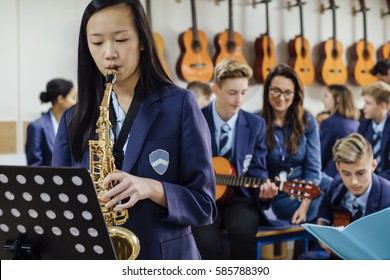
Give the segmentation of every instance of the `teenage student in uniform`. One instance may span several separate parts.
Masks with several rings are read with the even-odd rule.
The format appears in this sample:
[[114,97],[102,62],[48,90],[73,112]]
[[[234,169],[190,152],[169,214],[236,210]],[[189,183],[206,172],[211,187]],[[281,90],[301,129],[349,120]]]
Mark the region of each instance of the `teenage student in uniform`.
[[331,116],[321,122],[320,130],[321,151],[322,171],[331,177],[334,177],[337,173],[335,165],[332,159],[332,148],[336,141],[358,130],[360,113],[356,105],[351,91],[344,85],[329,85],[322,100],[326,111],[330,111]]
[[71,81],[60,78],[54,79],[48,82],[46,86],[46,91],[41,92],[40,99],[42,103],[46,103],[51,102],[51,108],[38,119],[29,124],[27,128],[27,134],[25,150],[26,152],[27,164],[31,166],[50,166],[51,164],[54,141],[61,115],[66,109],[72,106],[76,103],[76,89]]
[[[374,173],[377,163],[373,156],[372,148],[370,144],[363,136],[358,133],[353,133],[348,136],[337,141],[333,148],[333,156],[339,175],[336,176],[321,203],[319,210],[317,224],[322,225],[334,225],[347,224],[356,220],[363,216],[368,215],[386,208],[390,206],[390,182]],[[342,212],[347,213],[346,217],[350,216],[349,221],[337,218],[346,215],[335,215]],[[320,243],[329,253],[330,251],[324,244]]]
[[[212,153],[214,157],[225,157],[232,165],[236,171],[238,176],[248,176],[262,178],[268,178],[268,173],[266,167],[265,124],[263,119],[258,116],[241,109],[248,86],[248,82],[252,75],[252,70],[248,65],[232,60],[225,60],[215,67],[214,76],[215,82],[212,87],[216,97],[210,104],[202,109],[211,133]],[[231,246],[230,259],[256,259],[256,247],[255,236],[261,219],[259,207],[266,201],[273,197],[277,192],[276,186],[268,180],[259,190],[240,188],[235,188],[232,194],[223,204],[219,204],[217,219],[213,224],[194,228],[194,232],[197,243],[203,259],[223,259],[222,241],[220,232],[223,227],[227,230]]]
[[374,155],[377,162],[377,166],[374,172],[390,181],[390,120],[389,116],[390,94],[390,85],[382,81],[379,81],[363,88],[362,95],[364,99],[364,107],[363,109],[364,117],[361,121],[359,126],[358,131],[361,134],[371,143]]
[[[296,72],[288,64],[280,64],[273,69],[268,76],[264,84],[263,107],[260,114],[266,120],[266,144],[268,149],[267,158],[267,165],[270,179],[277,177],[283,181],[297,179],[312,183],[320,186],[323,193],[330,184],[331,180],[328,176],[321,181],[322,177],[321,170],[321,159],[320,142],[316,119],[308,112],[303,109],[304,88]],[[278,218],[288,220],[294,224],[298,224],[315,220],[321,197],[312,201],[307,199],[299,200],[296,198],[290,198],[287,194],[280,192],[277,196],[272,199],[271,205],[273,211]]]
[[[139,0],[92,0],[86,8],[82,18],[79,38],[78,77],[79,101],[74,107],[63,114],[54,146],[57,152],[53,158],[53,166],[78,166],[89,168],[88,140],[96,138],[96,123],[104,90],[105,76],[108,70],[115,68],[117,72],[117,78],[113,88],[111,117],[113,113],[116,129],[112,129],[112,139],[117,140],[120,135],[120,128],[127,114],[136,113],[130,131],[125,133],[126,143],[122,148],[123,162],[120,156],[116,157],[117,168],[122,170],[108,175],[103,182],[106,188],[110,182],[116,182],[115,186],[101,197],[106,207],[127,208],[130,217],[124,225],[139,237],[140,243],[140,251],[138,259],[201,259],[190,226],[200,226],[212,223],[216,216],[215,191],[215,181],[211,158],[210,134],[204,118],[192,93],[173,84],[160,62],[145,12]],[[131,105],[139,102],[138,113]]]

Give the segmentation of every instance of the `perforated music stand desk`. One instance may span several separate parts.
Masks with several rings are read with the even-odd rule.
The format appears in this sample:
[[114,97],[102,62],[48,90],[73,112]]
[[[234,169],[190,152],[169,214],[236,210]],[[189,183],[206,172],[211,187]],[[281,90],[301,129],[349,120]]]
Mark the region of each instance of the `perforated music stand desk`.
[[101,259],[107,260],[116,258],[114,249],[109,235],[89,172],[85,169],[75,168],[33,167],[19,166],[0,166],[0,245],[2,249],[0,253],[0,259],[33,259],[70,260],[86,259],[90,260]]

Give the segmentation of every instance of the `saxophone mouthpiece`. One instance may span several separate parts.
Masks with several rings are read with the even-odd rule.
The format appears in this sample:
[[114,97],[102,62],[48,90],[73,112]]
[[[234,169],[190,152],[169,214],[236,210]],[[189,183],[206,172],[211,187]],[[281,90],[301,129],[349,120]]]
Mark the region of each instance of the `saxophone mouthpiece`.
[[117,70],[116,68],[114,69],[109,69],[107,72],[106,79],[106,83],[109,83],[114,84],[116,81]]

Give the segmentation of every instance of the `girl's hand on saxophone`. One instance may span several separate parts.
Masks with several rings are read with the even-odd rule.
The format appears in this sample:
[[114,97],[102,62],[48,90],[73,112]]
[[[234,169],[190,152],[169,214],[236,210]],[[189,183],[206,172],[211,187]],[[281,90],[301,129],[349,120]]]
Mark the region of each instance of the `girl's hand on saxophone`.
[[[166,207],[166,203],[165,192],[161,182],[153,179],[144,178],[135,176],[122,171],[118,171],[107,175],[103,182],[103,186],[105,189],[109,189],[105,194],[101,196],[101,201],[106,202],[105,207],[109,208],[114,206],[117,209],[124,209],[129,208],[136,204],[140,200],[149,199],[161,206]],[[130,198],[125,204],[118,204],[122,199]],[[111,188],[109,184],[114,184],[115,186]]]

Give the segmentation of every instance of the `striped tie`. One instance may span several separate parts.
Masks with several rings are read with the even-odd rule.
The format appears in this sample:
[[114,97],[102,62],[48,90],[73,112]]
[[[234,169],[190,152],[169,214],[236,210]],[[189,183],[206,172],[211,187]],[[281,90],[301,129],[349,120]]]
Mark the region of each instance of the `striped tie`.
[[381,160],[380,150],[381,146],[381,136],[380,132],[375,132],[373,136],[372,148],[373,150],[374,158],[375,158],[377,162],[377,166],[376,171],[377,173],[381,171],[381,164],[380,166]]
[[354,213],[352,217],[352,221],[354,221],[362,217],[363,212],[362,211],[362,206],[358,203],[356,198],[355,198],[352,203],[352,206]]
[[222,125],[221,129],[219,147],[219,155],[224,157],[228,159],[230,159],[231,153],[231,148],[228,144],[230,127],[226,123]]

